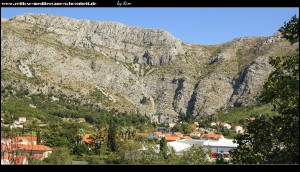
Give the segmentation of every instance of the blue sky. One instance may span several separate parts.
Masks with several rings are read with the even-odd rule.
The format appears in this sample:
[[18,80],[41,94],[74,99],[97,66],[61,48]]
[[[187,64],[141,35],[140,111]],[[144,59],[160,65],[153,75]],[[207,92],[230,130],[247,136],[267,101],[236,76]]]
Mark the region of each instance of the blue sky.
[[84,19],[104,21],[115,21],[120,22],[126,25],[150,28],[157,28],[165,30],[185,42],[197,44],[213,44],[224,43],[239,37],[252,36],[270,36],[278,30],[283,25],[285,21],[289,21],[292,16],[296,14],[298,16],[299,12],[299,8],[1,8],[1,18],[10,18],[25,13],[40,13],[53,14],[80,19]]

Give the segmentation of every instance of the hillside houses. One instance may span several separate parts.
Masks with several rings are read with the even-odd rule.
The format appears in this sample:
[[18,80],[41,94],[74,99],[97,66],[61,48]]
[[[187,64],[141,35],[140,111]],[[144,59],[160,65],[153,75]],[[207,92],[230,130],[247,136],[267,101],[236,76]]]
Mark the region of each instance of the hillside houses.
[[242,126],[235,126],[234,128],[234,132],[237,133],[244,133],[244,130]]
[[201,139],[208,140],[216,140],[223,139],[224,138],[222,134],[206,133],[208,134],[203,134],[201,135]]
[[[53,149],[47,146],[43,145],[37,145],[37,137],[33,136],[19,136],[21,137],[7,138],[1,138],[1,164],[28,164],[28,158],[34,158],[42,160],[47,157],[51,154]],[[17,152],[21,153],[20,154],[19,156],[15,156],[16,151]]]

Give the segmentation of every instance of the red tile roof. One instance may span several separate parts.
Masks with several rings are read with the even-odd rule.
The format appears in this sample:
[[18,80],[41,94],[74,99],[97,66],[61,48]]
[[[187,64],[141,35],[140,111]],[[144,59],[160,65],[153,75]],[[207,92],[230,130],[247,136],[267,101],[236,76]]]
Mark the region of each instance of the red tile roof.
[[209,134],[203,134],[201,137],[203,138],[205,137],[210,138],[219,138],[223,135],[221,134],[217,134],[207,133]]
[[174,134],[180,137],[181,135],[182,137],[182,133],[180,132],[175,132]]
[[24,145],[21,144],[17,145],[20,151],[21,150],[26,150],[41,151],[49,151],[53,150],[53,149],[47,146],[43,145]]
[[83,138],[82,140],[86,143],[89,144],[94,144],[95,142],[95,140],[90,138],[91,134],[86,134]]
[[166,140],[169,141],[175,141],[179,139],[180,137],[176,135],[168,134],[166,134],[165,137]]

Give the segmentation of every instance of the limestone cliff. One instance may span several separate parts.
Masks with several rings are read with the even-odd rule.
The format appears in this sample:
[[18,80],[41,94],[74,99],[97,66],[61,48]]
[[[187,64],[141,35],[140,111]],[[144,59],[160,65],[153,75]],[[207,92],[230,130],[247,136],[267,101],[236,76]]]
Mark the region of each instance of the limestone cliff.
[[[246,105],[256,100],[263,86],[273,69],[268,63],[268,56],[282,54],[292,50],[288,42],[280,38],[278,33],[268,37],[252,37],[238,38],[224,44],[214,45],[197,45],[185,43],[174,37],[168,32],[158,29],[149,29],[126,26],[120,23],[71,19],[66,17],[42,14],[25,14],[9,19],[1,19],[1,86],[10,84],[17,89],[28,89],[32,95],[41,91],[46,94],[51,93],[59,94],[67,97],[79,99],[84,103],[98,107],[110,109],[114,108],[120,111],[134,111],[151,116],[152,119],[160,122],[169,121],[176,121],[179,115],[200,115],[211,114],[223,107]],[[92,97],[96,95],[102,95],[97,99]]]

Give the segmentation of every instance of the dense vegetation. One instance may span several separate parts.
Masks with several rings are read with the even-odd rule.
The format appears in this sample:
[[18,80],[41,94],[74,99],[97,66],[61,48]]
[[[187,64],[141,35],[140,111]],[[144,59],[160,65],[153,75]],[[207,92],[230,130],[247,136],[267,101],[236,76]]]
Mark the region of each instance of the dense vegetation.
[[[236,140],[239,145],[237,148],[232,151],[233,157],[233,162],[239,164],[299,164],[299,47],[298,47],[297,51],[286,56],[278,56],[270,58],[270,63],[275,69],[264,86],[264,92],[262,95],[262,102],[271,102],[274,106],[274,110],[278,112],[280,115],[268,118],[259,118],[248,125],[248,132],[243,135],[237,135]],[[284,38],[288,39],[293,44],[298,43],[299,46],[299,18],[295,16],[287,23],[285,23],[283,27],[279,29]]]

